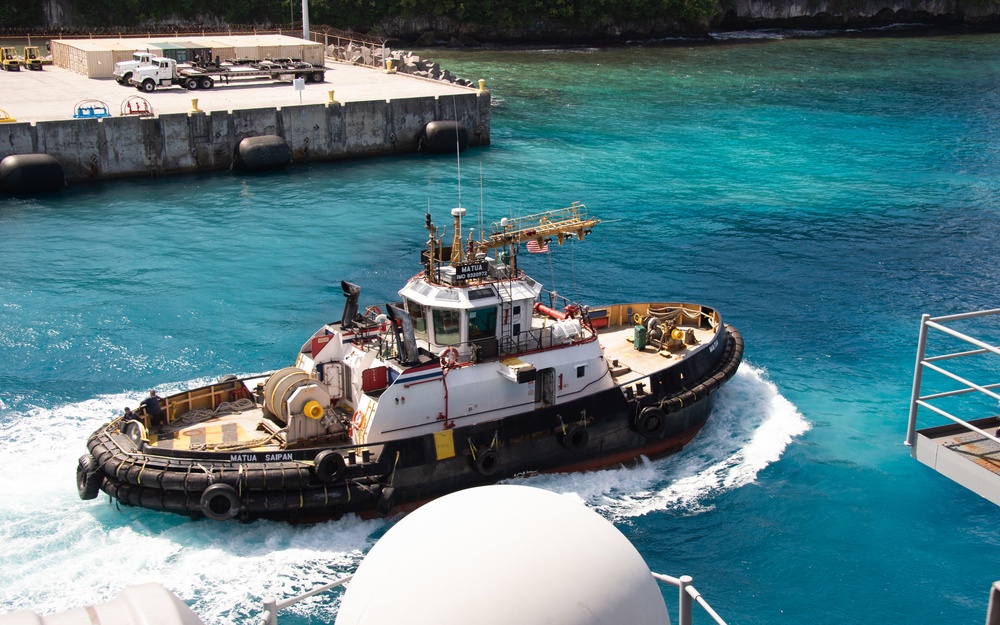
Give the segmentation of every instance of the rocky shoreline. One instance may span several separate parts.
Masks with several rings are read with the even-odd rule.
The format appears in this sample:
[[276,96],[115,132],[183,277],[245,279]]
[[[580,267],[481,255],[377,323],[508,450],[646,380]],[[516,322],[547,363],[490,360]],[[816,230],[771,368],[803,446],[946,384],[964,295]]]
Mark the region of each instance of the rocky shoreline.
[[396,51],[384,47],[353,43],[342,45],[331,45],[326,47],[325,54],[327,58],[359,65],[382,68],[389,72],[406,74],[428,79],[446,82],[468,87],[476,87],[473,82],[456,76],[435,62],[423,59],[412,52]]

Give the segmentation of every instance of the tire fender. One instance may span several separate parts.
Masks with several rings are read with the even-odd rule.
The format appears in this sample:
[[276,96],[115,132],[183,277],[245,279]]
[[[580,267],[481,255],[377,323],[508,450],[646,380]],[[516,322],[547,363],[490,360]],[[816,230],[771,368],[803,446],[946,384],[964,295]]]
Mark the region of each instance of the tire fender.
[[78,493],[82,500],[88,500],[96,498],[98,494],[101,481],[101,476],[98,469],[98,464],[92,455],[88,453],[80,457],[76,472],[76,477]]
[[240,505],[239,496],[235,488],[227,484],[217,483],[208,487],[202,494],[200,500],[201,512],[210,519],[220,521],[232,519],[240,512]]
[[579,424],[571,424],[565,428],[560,441],[565,447],[571,451],[580,451],[589,443],[589,433],[586,428]]
[[314,469],[316,477],[322,482],[328,484],[339,478],[342,474],[346,466],[343,456],[336,452],[331,450],[322,450],[314,459]]
[[474,462],[474,467],[476,471],[485,476],[489,476],[495,474],[500,468],[500,459],[496,450],[489,448],[477,452]]
[[635,429],[643,436],[649,438],[655,438],[662,434],[667,425],[665,413],[659,408],[654,406],[648,406],[641,411],[636,418],[635,425]]

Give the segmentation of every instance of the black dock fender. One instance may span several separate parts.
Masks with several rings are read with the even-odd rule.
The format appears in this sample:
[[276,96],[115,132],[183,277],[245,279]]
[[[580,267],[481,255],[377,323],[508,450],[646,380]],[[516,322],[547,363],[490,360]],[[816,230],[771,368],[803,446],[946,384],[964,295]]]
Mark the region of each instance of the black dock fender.
[[241,170],[253,172],[283,169],[291,162],[291,153],[288,145],[283,138],[277,135],[264,135],[241,139],[235,150],[234,157],[234,166]]
[[464,150],[468,145],[468,132],[465,126],[460,122],[452,120],[430,121],[424,128],[419,143],[419,149],[431,153],[451,153]]
[[0,160],[0,189],[9,194],[16,195],[29,195],[52,192],[60,190],[66,186],[66,182],[62,165],[57,159],[47,154],[33,154],[23,154],[9,155]]

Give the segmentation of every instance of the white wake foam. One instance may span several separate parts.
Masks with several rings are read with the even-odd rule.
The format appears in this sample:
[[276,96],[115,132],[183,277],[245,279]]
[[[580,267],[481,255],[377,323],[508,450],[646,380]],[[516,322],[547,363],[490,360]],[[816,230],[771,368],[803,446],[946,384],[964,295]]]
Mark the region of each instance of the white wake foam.
[[[113,505],[103,493],[93,501],[81,501],[76,493],[75,468],[90,433],[129,406],[135,406],[145,393],[136,391],[48,409],[36,408],[6,417],[0,429],[0,467],[4,467],[0,495],[0,614],[26,608],[45,614],[111,600],[125,587],[155,580],[183,598],[208,624],[249,623],[263,611],[262,601],[270,596],[280,599],[306,591],[352,572],[388,521],[366,521],[350,515],[339,521],[298,527],[273,522],[221,523]],[[309,600],[282,613],[308,613],[311,620],[333,622],[331,609],[340,599],[329,596]],[[163,386],[160,394],[181,390]]]
[[[0,465],[4,471],[0,492],[0,613],[23,609],[51,613],[110,600],[124,587],[151,581],[160,582],[183,598],[208,624],[253,623],[267,597],[283,598],[308,590],[351,572],[389,521],[365,521],[351,516],[336,522],[296,527],[274,522],[220,523],[113,505],[103,494],[93,501],[80,501],[75,490],[75,467],[89,434],[128,405],[134,406],[145,393],[137,391],[49,409],[35,408],[4,420],[0,430]],[[579,498],[613,520],[627,519],[666,509],[692,515],[711,508],[718,495],[752,482],[763,468],[777,460],[792,438],[808,430],[808,424],[759,369],[744,364],[721,392],[712,416],[702,433],[679,454],[633,467],[574,474],[537,476],[517,481]],[[318,597],[289,610],[314,620],[331,623],[339,598]],[[178,390],[162,387],[162,394]]]
[[712,509],[712,500],[721,494],[753,482],[761,470],[777,460],[793,439],[809,429],[809,424],[793,405],[779,393],[764,371],[743,362],[735,376],[721,390],[711,417],[699,436],[679,453],[652,462],[645,459],[636,467],[625,467],[585,473],[535,476],[519,482],[566,494],[574,494],[613,520],[637,517],[656,511],[668,510],[690,514],[695,514]]

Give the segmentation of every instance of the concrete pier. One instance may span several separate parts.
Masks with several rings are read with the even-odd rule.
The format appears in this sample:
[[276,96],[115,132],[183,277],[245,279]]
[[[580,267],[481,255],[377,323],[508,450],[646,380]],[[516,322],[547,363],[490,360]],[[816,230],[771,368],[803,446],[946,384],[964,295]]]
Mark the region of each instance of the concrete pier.
[[[293,163],[414,152],[426,123],[437,120],[457,120],[468,128],[470,147],[490,144],[490,97],[488,91],[329,61],[325,83],[307,83],[304,91],[296,91],[290,83],[251,81],[189,92],[175,86],[146,94],[108,79],[90,79],[50,65],[41,72],[0,72],[0,108],[17,122],[0,124],[0,159],[11,154],[46,153],[59,160],[70,183],[136,176],[164,175],[231,168],[236,147],[243,138],[264,135],[280,135],[290,147]],[[100,119],[72,119],[76,103],[86,99],[103,100],[113,116]],[[118,114],[123,101],[134,94],[146,98],[156,116],[143,118]],[[191,98],[198,98],[197,111],[193,110]]]

